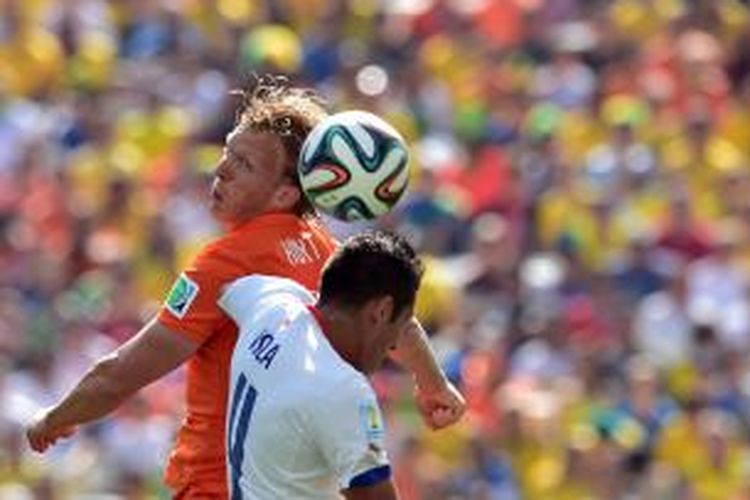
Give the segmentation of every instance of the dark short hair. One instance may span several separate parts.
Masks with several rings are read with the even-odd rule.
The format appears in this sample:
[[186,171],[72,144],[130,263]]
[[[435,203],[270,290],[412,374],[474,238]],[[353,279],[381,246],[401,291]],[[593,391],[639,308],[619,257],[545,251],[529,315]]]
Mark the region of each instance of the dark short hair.
[[387,295],[394,299],[394,310],[391,320],[395,319],[408,307],[413,306],[424,270],[423,264],[410,244],[402,237],[394,233],[379,231],[369,231],[349,238],[336,250],[327,263],[322,274],[320,288],[320,303],[324,305],[330,303],[349,308],[356,308],[362,306],[370,300]]
[[242,99],[236,113],[235,128],[252,130],[257,132],[268,133],[278,136],[282,143],[286,154],[285,172],[295,183],[301,192],[301,199],[294,211],[299,215],[314,214],[314,210],[301,187],[297,170],[297,163],[302,145],[310,132],[317,124],[328,116],[328,105],[324,98],[312,89],[293,86],[286,76],[268,74],[262,75],[252,74],[243,87],[232,92]]

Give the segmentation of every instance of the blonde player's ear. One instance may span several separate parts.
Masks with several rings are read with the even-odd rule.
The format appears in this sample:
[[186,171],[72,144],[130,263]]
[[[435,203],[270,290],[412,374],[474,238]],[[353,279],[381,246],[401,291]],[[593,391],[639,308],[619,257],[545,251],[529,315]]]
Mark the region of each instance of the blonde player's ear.
[[300,188],[294,185],[286,183],[282,183],[276,190],[273,196],[272,201],[274,208],[286,211],[292,210],[298,203],[302,195]]

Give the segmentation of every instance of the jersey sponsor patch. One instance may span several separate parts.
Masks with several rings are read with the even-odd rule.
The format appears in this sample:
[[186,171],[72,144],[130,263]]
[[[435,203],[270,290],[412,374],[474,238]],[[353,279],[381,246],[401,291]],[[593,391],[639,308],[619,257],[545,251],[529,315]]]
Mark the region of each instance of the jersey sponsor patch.
[[195,298],[197,297],[199,290],[199,286],[184,273],[182,273],[175,282],[167,297],[165,305],[170,312],[181,319],[185,316]]
[[371,400],[360,403],[359,410],[360,421],[368,441],[378,441],[383,438],[385,432],[385,428],[382,417],[376,402]]

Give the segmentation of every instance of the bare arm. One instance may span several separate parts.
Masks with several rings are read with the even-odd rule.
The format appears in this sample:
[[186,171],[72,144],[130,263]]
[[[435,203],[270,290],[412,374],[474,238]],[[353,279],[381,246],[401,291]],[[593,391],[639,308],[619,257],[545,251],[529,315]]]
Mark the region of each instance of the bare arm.
[[342,491],[344,497],[348,500],[397,500],[398,496],[394,485],[391,479],[388,479],[366,487],[356,487],[347,489]]
[[136,392],[174,369],[190,357],[200,345],[172,331],[153,319],[137,334],[113,352],[99,360],[84,376],[72,391],[54,406],[41,412],[27,428],[27,437],[32,448],[41,452],[58,439],[72,434],[76,426],[96,420],[110,413]]
[[408,332],[400,336],[398,344],[390,353],[392,359],[412,373],[418,386],[428,390],[432,389],[436,390],[443,387],[446,383],[446,379],[438,363],[430,346],[426,333],[416,318],[412,318],[411,324]]
[[413,318],[408,332],[400,336],[399,342],[395,349],[391,351],[391,358],[413,374],[416,384],[415,394],[417,405],[427,425],[436,430],[456,423],[464,413],[466,404],[464,399],[455,387],[448,381],[438,363],[430,346],[426,333],[416,318]]

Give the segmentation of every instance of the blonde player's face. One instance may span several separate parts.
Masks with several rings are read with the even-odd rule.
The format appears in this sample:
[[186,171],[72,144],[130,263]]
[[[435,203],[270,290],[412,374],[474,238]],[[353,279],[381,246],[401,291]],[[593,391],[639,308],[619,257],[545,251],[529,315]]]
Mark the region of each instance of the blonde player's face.
[[291,179],[284,172],[285,151],[280,139],[275,135],[250,131],[235,130],[228,135],[223,154],[216,168],[214,180],[211,189],[211,198],[210,207],[215,217],[224,223],[235,224],[241,223],[265,212],[273,211],[275,198],[281,186],[293,186]]

